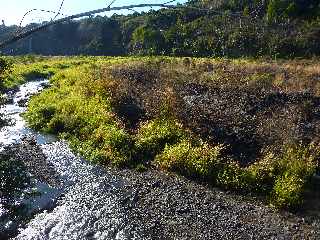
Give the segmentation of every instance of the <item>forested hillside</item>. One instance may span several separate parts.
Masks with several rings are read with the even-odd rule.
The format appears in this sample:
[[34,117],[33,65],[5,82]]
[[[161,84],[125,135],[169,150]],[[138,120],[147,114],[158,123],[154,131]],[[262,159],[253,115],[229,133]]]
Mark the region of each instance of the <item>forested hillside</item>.
[[[193,0],[175,9],[163,9],[146,13],[136,13],[126,16],[114,14],[111,18],[98,16],[64,23],[53,26],[4,49],[3,53],[16,55],[29,53],[49,55],[74,55],[78,54],[99,55],[109,55],[113,56],[137,54],[146,55],[202,56],[222,56],[233,57],[250,56],[257,57],[261,56],[280,57],[308,57],[320,54],[320,0],[201,0]],[[0,39],[3,40],[12,35],[18,30],[17,26],[4,26],[0,27]],[[30,24],[26,28],[33,28],[37,24]]]

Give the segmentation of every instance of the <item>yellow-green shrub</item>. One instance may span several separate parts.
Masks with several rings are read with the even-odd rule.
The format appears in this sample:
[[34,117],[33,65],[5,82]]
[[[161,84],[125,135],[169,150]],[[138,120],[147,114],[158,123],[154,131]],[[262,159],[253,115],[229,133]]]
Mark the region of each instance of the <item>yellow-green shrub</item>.
[[155,155],[160,153],[166,145],[172,145],[177,143],[186,137],[186,132],[182,128],[182,126],[175,120],[170,118],[166,119],[164,118],[160,118],[154,120],[143,123],[140,127],[138,132],[136,136],[136,141],[135,146],[138,158],[148,159],[152,159]]
[[251,182],[248,186],[249,189],[256,192],[262,193],[266,193],[268,194],[272,189],[276,178],[279,173],[279,169],[278,168],[279,162],[275,155],[271,152],[267,152],[262,158],[262,159],[252,164],[246,168],[246,170],[251,177]]
[[45,131],[63,136],[70,141],[74,149],[81,153],[89,159],[103,163],[111,163],[119,166],[130,165],[133,146],[132,137],[124,130],[111,110],[110,104],[106,98],[97,94],[98,84],[94,74],[94,69],[86,65],[82,65],[63,70],[55,76],[52,82],[53,87],[39,95],[32,98],[28,107],[28,112],[24,115],[30,126]]
[[206,178],[204,179],[212,178],[214,179],[217,172],[219,172],[224,165],[223,161],[222,152],[225,146],[221,145],[218,145],[214,147],[210,147],[208,144],[204,143],[199,146],[193,146],[189,141],[183,141],[173,146],[167,145],[162,153],[156,157],[156,161],[159,166],[170,171],[175,171],[187,176],[197,177]]
[[223,153],[224,145],[211,146],[205,143],[194,146],[186,139],[174,145],[166,145],[163,152],[155,157],[156,163],[162,168],[171,171],[177,172],[186,176],[195,177],[209,180],[213,183],[223,188],[244,191],[252,191],[268,195],[272,204],[279,208],[292,208],[302,203],[304,190],[309,179],[314,174],[316,167],[316,159],[320,156],[318,147],[312,145],[304,146],[300,145],[296,146],[286,146],[282,154],[278,155],[268,152],[263,159],[247,167],[240,167],[237,163],[227,159]]
[[236,162],[230,161],[223,165],[224,166],[220,170],[217,175],[216,184],[221,187],[223,188],[236,190],[247,191],[251,189],[253,184],[254,184],[254,179],[251,173],[244,168],[241,168]]
[[300,177],[294,175],[286,174],[283,176],[281,176],[276,179],[271,196],[271,203],[277,207],[280,208],[293,208],[301,204],[303,200],[302,197],[305,185],[305,180]]
[[290,207],[290,208],[298,206],[303,200],[303,193],[307,184],[311,177],[316,171],[316,162],[320,155],[320,147],[313,144],[306,146],[299,145],[297,146],[290,146],[286,147],[282,155],[278,160],[277,178],[274,185],[273,189],[271,193],[271,203],[278,207]]

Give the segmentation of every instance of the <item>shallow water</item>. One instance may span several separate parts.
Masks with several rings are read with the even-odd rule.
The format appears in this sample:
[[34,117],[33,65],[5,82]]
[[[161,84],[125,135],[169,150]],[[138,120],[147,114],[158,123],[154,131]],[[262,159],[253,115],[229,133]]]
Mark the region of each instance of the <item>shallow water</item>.
[[13,95],[12,103],[7,104],[1,107],[0,111],[5,117],[10,119],[13,123],[9,126],[3,127],[0,132],[0,142],[1,150],[3,150],[3,147],[14,143],[20,142],[22,137],[27,135],[31,135],[35,137],[38,143],[42,144],[52,142],[57,139],[52,135],[46,135],[38,133],[27,127],[25,122],[20,113],[26,112],[26,107],[18,103],[27,100],[31,96],[35,94],[44,89],[44,87],[48,84],[48,80],[43,80],[41,81],[29,82],[20,86],[19,90]]
[[[19,142],[26,136],[30,136],[35,138],[43,151],[48,161],[59,175],[60,183],[59,187],[53,187],[34,179],[32,188],[26,189],[24,194],[17,199],[17,205],[23,205],[25,210],[22,213],[33,219],[26,225],[15,222],[16,217],[11,215],[7,216],[8,212],[0,203],[0,219],[6,219],[2,223],[7,226],[3,229],[14,229],[19,227],[16,239],[135,239],[139,239],[139,234],[134,230],[134,226],[130,225],[127,220],[125,207],[121,203],[123,199],[128,197],[131,193],[123,190],[123,181],[114,177],[101,168],[93,165],[72,153],[66,142],[58,140],[53,136],[38,133],[27,127],[26,123],[20,115],[27,109],[19,104],[34,94],[42,90],[48,81],[44,81],[30,82],[23,85],[20,88],[13,96],[13,102],[6,105],[0,109],[2,113],[13,120],[12,125],[2,128],[0,134],[0,140],[1,148],[10,144]],[[37,193],[30,197],[30,192]]]
[[118,179],[98,167],[92,165],[72,153],[65,142],[58,142],[42,145],[43,150],[48,159],[54,166],[61,177],[64,186],[63,195],[58,201],[57,205],[50,212],[46,211],[37,215],[28,225],[25,229],[22,229],[19,235],[16,239],[131,239],[138,238],[139,234],[134,232],[131,227],[126,218],[126,209],[120,204],[122,199],[129,194],[122,189],[123,183],[121,179]]

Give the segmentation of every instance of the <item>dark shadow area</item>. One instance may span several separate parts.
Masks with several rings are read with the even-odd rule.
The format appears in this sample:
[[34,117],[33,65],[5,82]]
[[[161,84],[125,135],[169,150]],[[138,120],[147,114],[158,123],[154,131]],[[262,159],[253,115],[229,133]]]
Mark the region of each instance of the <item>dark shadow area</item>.
[[127,129],[129,129],[133,130],[137,128],[139,123],[140,122],[145,119],[145,111],[138,106],[138,105],[133,98],[129,97],[124,97],[126,98],[121,99],[114,108],[114,109],[117,114],[125,124]]

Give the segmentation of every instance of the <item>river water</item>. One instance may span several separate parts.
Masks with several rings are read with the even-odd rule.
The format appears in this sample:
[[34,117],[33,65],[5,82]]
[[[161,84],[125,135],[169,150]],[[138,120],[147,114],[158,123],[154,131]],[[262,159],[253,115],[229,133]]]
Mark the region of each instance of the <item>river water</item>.
[[9,126],[3,127],[0,132],[0,145],[2,151],[4,146],[9,145],[13,143],[19,142],[23,137],[27,135],[31,135],[35,137],[40,144],[44,143],[48,143],[55,140],[54,136],[40,134],[27,127],[25,122],[21,115],[26,109],[24,102],[31,96],[40,91],[48,84],[48,80],[41,80],[43,81],[29,82],[19,87],[19,91],[15,93],[8,93],[14,96],[9,96],[10,99],[12,97],[11,101],[3,106],[0,111],[5,117],[10,119],[13,123]]
[[6,210],[0,203],[0,219],[4,225],[2,230],[17,227],[16,232],[18,234],[15,239],[129,239],[139,239],[139,233],[135,231],[128,221],[124,205],[120,204],[124,198],[132,193],[126,192],[123,187],[124,182],[108,173],[103,169],[97,166],[92,165],[80,157],[72,153],[66,142],[57,139],[53,136],[41,134],[27,127],[21,115],[27,109],[23,105],[29,97],[42,90],[49,82],[45,80],[43,81],[29,82],[21,86],[17,92],[13,94],[12,101],[1,108],[1,112],[8,118],[12,119],[12,124],[1,129],[0,136],[0,141],[1,151],[7,145],[20,142],[26,136],[32,137],[36,139],[46,157],[48,162],[52,165],[59,176],[60,185],[57,187],[53,187],[36,179],[33,180],[32,190],[37,192],[36,196],[26,198],[22,197],[16,200],[18,202],[28,209],[27,213],[31,216],[31,221],[26,225],[20,225],[15,222],[15,216],[6,216]]

